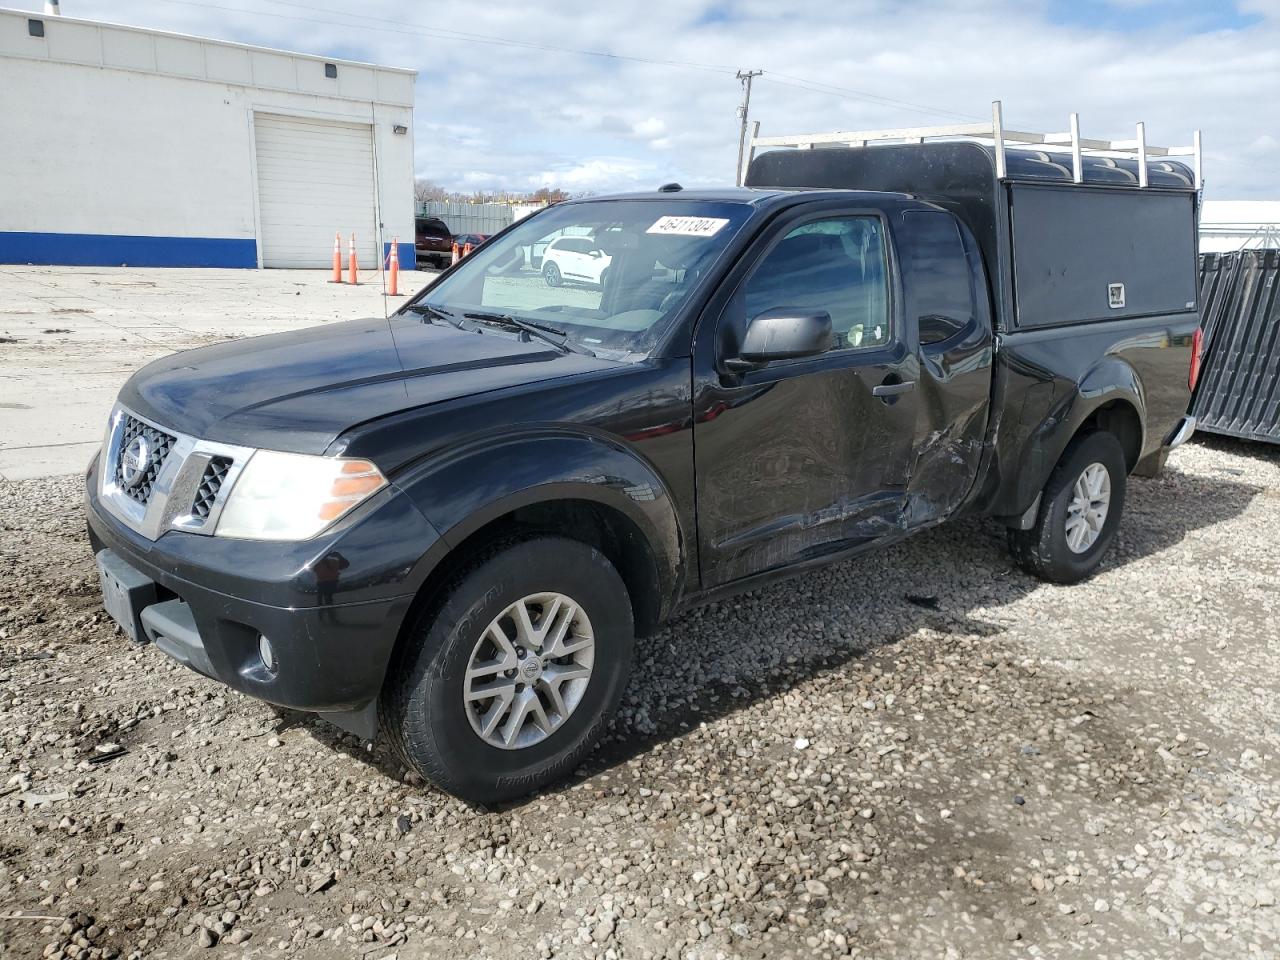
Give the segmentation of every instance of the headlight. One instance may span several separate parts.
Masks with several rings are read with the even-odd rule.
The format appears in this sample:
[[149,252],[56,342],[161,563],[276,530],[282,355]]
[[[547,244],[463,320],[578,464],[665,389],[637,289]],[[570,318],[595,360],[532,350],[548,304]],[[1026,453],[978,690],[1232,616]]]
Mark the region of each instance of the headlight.
[[220,516],[215,532],[217,536],[262,540],[305,540],[311,538],[386,485],[387,481],[373,463],[364,460],[292,454],[259,449],[253,454],[236,480]]

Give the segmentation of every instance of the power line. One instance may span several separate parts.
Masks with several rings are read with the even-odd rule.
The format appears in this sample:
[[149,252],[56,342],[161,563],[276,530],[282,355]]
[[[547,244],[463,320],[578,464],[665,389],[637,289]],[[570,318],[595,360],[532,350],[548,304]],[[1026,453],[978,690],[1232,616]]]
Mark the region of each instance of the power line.
[[[399,35],[410,34],[439,39],[607,59],[611,60],[735,75],[738,71],[732,66],[671,59],[645,57],[571,47],[535,41],[412,24],[390,18],[366,16],[289,0],[274,0],[277,5],[349,18],[357,22],[349,22],[228,6],[200,0],[168,0],[174,4],[239,14]],[[848,99],[889,106],[929,115],[979,121],[984,118],[887,97],[774,71],[761,71],[763,80],[782,86]],[[384,28],[373,23],[388,24]]]
[[[733,67],[676,60],[641,57],[604,51],[588,50],[530,41],[406,24],[385,18],[357,17],[361,22],[354,23],[219,5],[198,0],[167,0],[175,4],[253,16],[262,16],[307,23],[401,35],[408,34],[465,42],[529,49],[656,65],[702,70],[732,75],[735,71]],[[277,0],[280,4],[311,10],[317,10],[342,16],[358,16],[329,9]],[[371,25],[370,20],[396,25],[383,27]]]
[[920,104],[880,96],[863,91],[855,90],[774,71],[765,71],[763,79],[768,82],[789,87],[827,94],[833,96],[879,104],[929,115],[950,117],[955,119],[971,121],[981,121],[983,117],[951,111]]
[[[436,27],[423,27],[417,23],[410,25],[425,34],[445,38],[512,46],[652,64],[675,66],[729,73],[734,72],[734,68],[726,65],[700,63],[688,61],[647,58],[612,53],[607,51],[587,50],[551,44],[540,41],[531,41]],[[389,24],[402,30],[406,27],[404,21],[388,18],[366,16],[289,0],[275,0],[276,4],[312,11],[317,11],[355,19],[360,23],[371,20]]]

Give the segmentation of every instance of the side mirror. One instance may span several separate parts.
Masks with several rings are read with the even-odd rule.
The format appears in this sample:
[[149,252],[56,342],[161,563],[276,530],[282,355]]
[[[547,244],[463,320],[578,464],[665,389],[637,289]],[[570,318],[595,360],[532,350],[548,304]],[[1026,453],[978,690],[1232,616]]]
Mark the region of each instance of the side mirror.
[[737,358],[726,362],[733,369],[747,369],[774,361],[816,356],[829,350],[833,343],[832,317],[825,311],[815,311],[800,309],[778,308],[757,315],[750,323]]

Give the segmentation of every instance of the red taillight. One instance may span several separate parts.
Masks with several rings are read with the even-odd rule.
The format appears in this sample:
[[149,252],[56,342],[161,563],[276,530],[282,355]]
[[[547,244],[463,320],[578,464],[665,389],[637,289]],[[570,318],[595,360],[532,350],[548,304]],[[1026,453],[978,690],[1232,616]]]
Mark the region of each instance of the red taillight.
[[1190,390],[1194,392],[1200,373],[1201,367],[1203,340],[1203,329],[1197,328],[1192,337],[1192,353],[1188,381]]

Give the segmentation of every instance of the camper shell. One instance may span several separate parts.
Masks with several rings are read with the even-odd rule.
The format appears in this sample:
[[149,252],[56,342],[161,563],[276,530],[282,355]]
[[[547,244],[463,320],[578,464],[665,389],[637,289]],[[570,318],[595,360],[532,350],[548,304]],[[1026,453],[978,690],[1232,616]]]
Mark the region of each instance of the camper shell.
[[997,176],[998,146],[969,140],[860,147],[834,146],[773,150],[753,158],[745,180],[748,187],[850,189],[905,193],[950,211],[972,232],[987,267],[998,332],[1194,311],[1196,302],[1198,196],[1194,171],[1180,161],[1147,162],[1144,187],[1139,158],[1082,156],[1080,181],[1075,180],[1070,158],[1043,150],[1004,150],[1005,177]]

